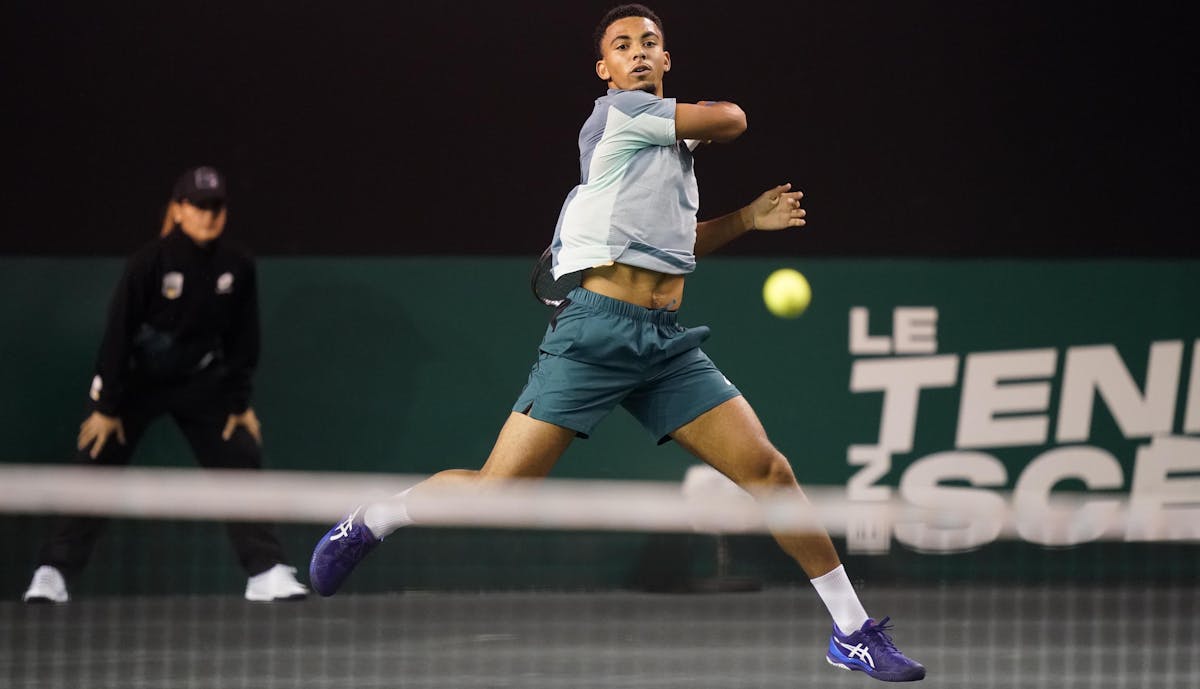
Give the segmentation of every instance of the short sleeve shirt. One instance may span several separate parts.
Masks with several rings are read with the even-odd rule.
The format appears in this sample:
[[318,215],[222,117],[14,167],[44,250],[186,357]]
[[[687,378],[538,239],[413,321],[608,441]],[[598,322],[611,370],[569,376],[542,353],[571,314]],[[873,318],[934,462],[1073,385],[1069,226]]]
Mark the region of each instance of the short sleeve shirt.
[[581,181],[567,196],[559,216],[552,245],[555,278],[575,271],[616,262],[671,274],[688,274],[695,269],[694,249],[698,192],[690,148],[675,137],[675,99],[665,99],[646,92],[610,89],[606,95],[596,100],[594,111],[582,127],[579,138]]

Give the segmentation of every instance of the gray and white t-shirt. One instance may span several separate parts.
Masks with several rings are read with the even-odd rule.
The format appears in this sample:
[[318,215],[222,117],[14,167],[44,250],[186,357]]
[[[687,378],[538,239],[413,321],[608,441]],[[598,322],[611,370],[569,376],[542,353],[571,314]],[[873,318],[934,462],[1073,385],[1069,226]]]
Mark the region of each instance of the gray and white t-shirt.
[[579,136],[581,183],[570,192],[562,206],[552,245],[555,276],[616,262],[670,274],[688,274],[695,269],[694,249],[698,192],[691,151],[685,143],[677,140],[675,130],[675,99],[663,99],[647,92],[610,89],[606,95],[596,100],[595,109],[582,128]]

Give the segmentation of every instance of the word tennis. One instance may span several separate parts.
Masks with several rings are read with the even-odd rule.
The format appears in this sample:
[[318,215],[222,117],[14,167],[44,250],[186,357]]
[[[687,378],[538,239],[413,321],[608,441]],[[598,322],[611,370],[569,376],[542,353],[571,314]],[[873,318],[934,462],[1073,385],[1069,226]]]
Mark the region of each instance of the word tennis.
[[[849,313],[850,393],[881,395],[878,436],[872,444],[851,444],[847,449],[847,463],[859,468],[847,483],[847,498],[866,503],[892,500],[894,491],[903,502],[922,507],[970,506],[970,517],[944,524],[935,520],[864,524],[851,545],[861,552],[885,551],[891,537],[913,549],[929,552],[958,552],[976,548],[998,539],[1006,520],[1015,522],[1016,535],[1029,542],[1049,546],[1069,546],[1104,538],[1111,527],[1121,528],[1117,540],[1194,540],[1200,519],[1200,439],[1186,435],[1200,433],[1200,341],[1165,340],[1146,343],[1146,364],[1140,384],[1115,345],[1103,344],[938,354],[938,308],[926,306],[894,308],[890,335],[872,332],[870,310],[855,306]],[[945,418],[944,404],[929,412],[920,403],[940,388],[957,397],[956,418]],[[1089,442],[1102,433],[1112,434],[1130,449],[1124,458]],[[951,438],[953,445],[917,453],[917,438]],[[879,483],[899,468],[897,487]],[[1190,368],[1184,365],[1190,344]]]

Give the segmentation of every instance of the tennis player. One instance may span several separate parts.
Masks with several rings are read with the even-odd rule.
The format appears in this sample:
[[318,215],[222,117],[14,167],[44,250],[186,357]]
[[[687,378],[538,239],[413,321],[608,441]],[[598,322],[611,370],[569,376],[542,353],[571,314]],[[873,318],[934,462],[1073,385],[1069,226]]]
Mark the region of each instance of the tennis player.
[[[785,491],[805,500],[787,458],[772,445],[751,406],[699,347],[709,335],[708,327],[683,328],[677,321],[686,279],[698,259],[750,230],[772,231],[805,225],[800,193],[787,184],[771,188],[740,211],[697,223],[698,193],[689,141],[731,142],[747,129],[744,111],[731,102],[683,103],[663,96],[663,79],[672,66],[660,19],[647,7],[625,4],[607,13],[595,33],[596,75],[609,86],[580,131],[581,182],[565,199],[552,243],[555,278],[582,270],[582,283],[555,312],[540,347],[540,357],[482,469],[444,471],[390,500],[358,508],[317,543],[310,566],[310,583],[321,595],[333,595],[357,563],[395,529],[421,520],[414,496],[428,485],[546,476],[575,437],[584,437],[620,403],[661,443],[671,439],[746,489]],[[832,615],[834,626],[826,657],[830,663],[888,681],[919,680],[926,668],[897,651],[886,631],[887,617],[879,623],[867,616],[826,532],[774,533],[779,544],[804,570]]]

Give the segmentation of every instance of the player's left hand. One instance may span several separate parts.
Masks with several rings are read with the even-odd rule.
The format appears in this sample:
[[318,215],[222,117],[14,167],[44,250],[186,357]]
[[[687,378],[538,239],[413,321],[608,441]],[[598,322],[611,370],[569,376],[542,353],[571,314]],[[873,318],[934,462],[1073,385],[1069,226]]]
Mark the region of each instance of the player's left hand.
[[261,425],[253,409],[249,407],[246,411],[240,414],[231,414],[229,415],[222,434],[222,439],[228,441],[239,426],[245,428],[260,446],[262,441],[261,434]]
[[804,226],[806,211],[801,207],[802,191],[791,191],[791,184],[787,183],[773,188],[763,193],[748,206],[752,219],[751,228],[758,230],[771,231]]

